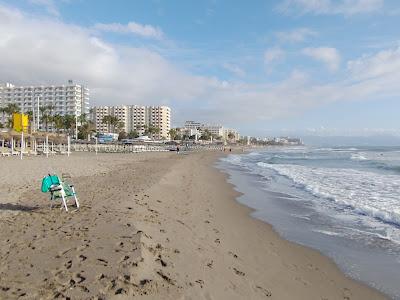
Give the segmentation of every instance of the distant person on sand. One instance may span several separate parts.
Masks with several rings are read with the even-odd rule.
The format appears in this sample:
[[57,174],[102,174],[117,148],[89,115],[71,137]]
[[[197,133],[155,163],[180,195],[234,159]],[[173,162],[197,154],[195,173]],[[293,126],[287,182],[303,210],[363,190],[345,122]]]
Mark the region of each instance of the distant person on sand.
[[180,149],[178,145],[176,149],[177,154],[179,154]]
[[232,150],[233,149],[229,148],[229,152],[232,152]]

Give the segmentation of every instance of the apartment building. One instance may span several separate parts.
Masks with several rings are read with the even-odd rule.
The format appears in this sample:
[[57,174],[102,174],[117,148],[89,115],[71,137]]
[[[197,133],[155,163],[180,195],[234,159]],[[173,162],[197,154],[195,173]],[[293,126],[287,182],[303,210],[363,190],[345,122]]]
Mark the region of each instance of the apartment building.
[[[89,113],[89,89],[82,85],[74,84],[70,79],[67,84],[63,85],[18,86],[16,86],[10,83],[0,84],[0,107],[4,107],[10,104],[17,104],[22,112],[37,111],[37,107],[51,106],[54,108],[52,112],[53,114],[78,116]],[[41,123],[39,127],[43,127]]]
[[99,106],[101,107],[96,107],[91,110],[91,116],[90,114],[91,119],[96,125],[96,131],[101,133],[105,133],[110,131],[107,124],[102,122],[102,121],[105,116],[112,115],[111,111],[112,107],[104,106]]
[[239,140],[240,140],[240,135],[237,130],[233,129],[226,129],[225,127],[224,132],[224,140],[229,141],[235,142]]
[[200,133],[205,132],[203,131],[208,130],[211,134],[215,136],[224,137],[224,127],[221,125],[204,124],[199,122],[193,121],[185,121],[184,126],[185,129],[196,130]]
[[156,127],[160,129],[160,131],[158,135],[158,138],[164,138],[168,139],[169,138],[169,134],[171,118],[171,111],[169,107],[163,106],[149,106],[147,107],[146,107],[149,125],[155,126]]
[[[213,136],[222,138],[226,141],[230,140],[231,141],[236,141],[240,139],[240,135],[237,130],[233,129],[229,129],[222,126],[223,125],[204,124],[199,122],[193,121],[185,121],[184,126],[185,129],[189,131],[193,135],[198,133],[200,135],[206,130],[208,130]],[[228,136],[231,132],[234,137],[230,138]]]
[[185,121],[184,126],[184,128],[188,129],[192,129],[196,130],[202,127],[202,124],[198,122],[192,121]]
[[203,124],[201,127],[201,131],[203,131],[208,130],[212,135],[220,137],[224,137],[224,127],[221,125],[217,125]]
[[99,132],[107,132],[111,130],[111,128],[107,128],[107,124],[102,123],[104,116],[110,115],[115,117],[124,124],[123,130],[127,133],[136,130],[141,135],[143,135],[145,128],[151,126],[159,128],[160,132],[153,137],[159,139],[169,139],[169,134],[171,119],[171,111],[169,107],[163,106],[153,106],[121,105],[119,106],[98,106],[93,108],[93,114],[92,118],[96,125],[96,130]]

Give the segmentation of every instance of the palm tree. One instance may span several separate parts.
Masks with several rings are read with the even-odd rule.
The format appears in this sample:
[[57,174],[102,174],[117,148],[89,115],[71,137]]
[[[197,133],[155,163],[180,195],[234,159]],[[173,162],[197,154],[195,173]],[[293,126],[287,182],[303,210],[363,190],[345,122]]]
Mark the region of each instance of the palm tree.
[[[118,123],[119,122],[118,118],[110,115],[107,115],[103,117],[102,122],[103,124],[107,124],[108,131],[115,131],[115,127]],[[113,130],[110,129],[113,128]]]
[[45,124],[45,130],[48,131],[48,125],[52,123],[53,121],[53,114],[55,107],[52,105],[47,105],[39,108],[40,111],[42,115],[41,119]]
[[177,135],[177,129],[173,128],[171,128],[168,133],[170,137],[171,140],[175,140],[175,139]]
[[129,139],[133,139],[139,137],[139,134],[137,130],[136,129],[134,130],[129,132],[127,136]]
[[0,112],[2,116],[1,121],[2,119],[3,124],[4,122],[5,116],[7,112],[6,107],[0,107]]
[[96,128],[95,123],[91,121],[86,121],[88,122],[83,123],[79,128],[78,138],[81,139],[85,139],[92,133],[96,132]]
[[125,126],[126,125],[122,122],[119,121],[115,124],[117,133],[118,133],[122,132]]
[[235,134],[233,132],[229,132],[228,134],[228,138],[231,140],[235,138]]
[[146,135],[150,135],[150,137],[153,137],[154,135],[159,133],[160,132],[160,128],[150,125],[148,126],[145,125],[145,129],[144,134]]
[[20,111],[20,109],[18,105],[14,103],[12,104],[8,104],[5,108],[5,112],[8,116],[7,127],[10,128],[12,127],[12,117],[14,113],[19,113]]
[[210,140],[212,136],[211,132],[207,129],[205,129],[200,138],[200,139],[205,140]]
[[55,127],[57,133],[58,133],[63,129],[65,128],[64,124],[65,126],[64,118],[63,116],[56,114],[53,118],[54,127]]
[[81,114],[78,118],[78,120],[80,123],[82,125],[86,123],[87,123],[88,119],[87,121],[87,115],[88,114],[85,113]]
[[63,117],[63,125],[65,130],[71,135],[73,130],[75,129],[75,116],[73,115],[66,115],[64,116]]

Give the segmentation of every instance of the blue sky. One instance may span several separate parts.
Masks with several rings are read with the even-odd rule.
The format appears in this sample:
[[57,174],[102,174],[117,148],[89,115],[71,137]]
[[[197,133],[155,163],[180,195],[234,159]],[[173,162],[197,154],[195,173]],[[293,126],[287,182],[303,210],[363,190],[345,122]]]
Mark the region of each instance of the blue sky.
[[9,59],[0,61],[0,80],[18,84],[41,83],[64,83],[69,77],[90,87],[92,104],[166,104],[173,109],[173,124],[179,126],[186,119],[222,124],[239,129],[242,133],[254,135],[299,134],[349,135],[372,134],[400,134],[400,129],[397,114],[400,110],[400,3],[396,0],[324,0],[232,1],[213,0],[203,1],[151,1],[19,0],[8,2],[0,0],[0,36],[6,37],[0,43],[0,55]]

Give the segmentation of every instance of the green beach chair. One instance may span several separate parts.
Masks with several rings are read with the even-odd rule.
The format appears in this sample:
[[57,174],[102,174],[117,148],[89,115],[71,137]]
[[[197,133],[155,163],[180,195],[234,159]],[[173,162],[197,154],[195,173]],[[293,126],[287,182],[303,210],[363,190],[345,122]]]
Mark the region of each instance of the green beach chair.
[[44,193],[50,192],[50,200],[52,201],[51,206],[52,208],[53,201],[58,199],[62,199],[62,205],[68,213],[67,201],[69,197],[74,197],[76,207],[79,209],[79,202],[73,185],[68,182],[68,177],[70,180],[70,176],[67,174],[63,174],[63,178],[62,180],[56,175],[50,175],[43,178],[42,181],[41,191]]

